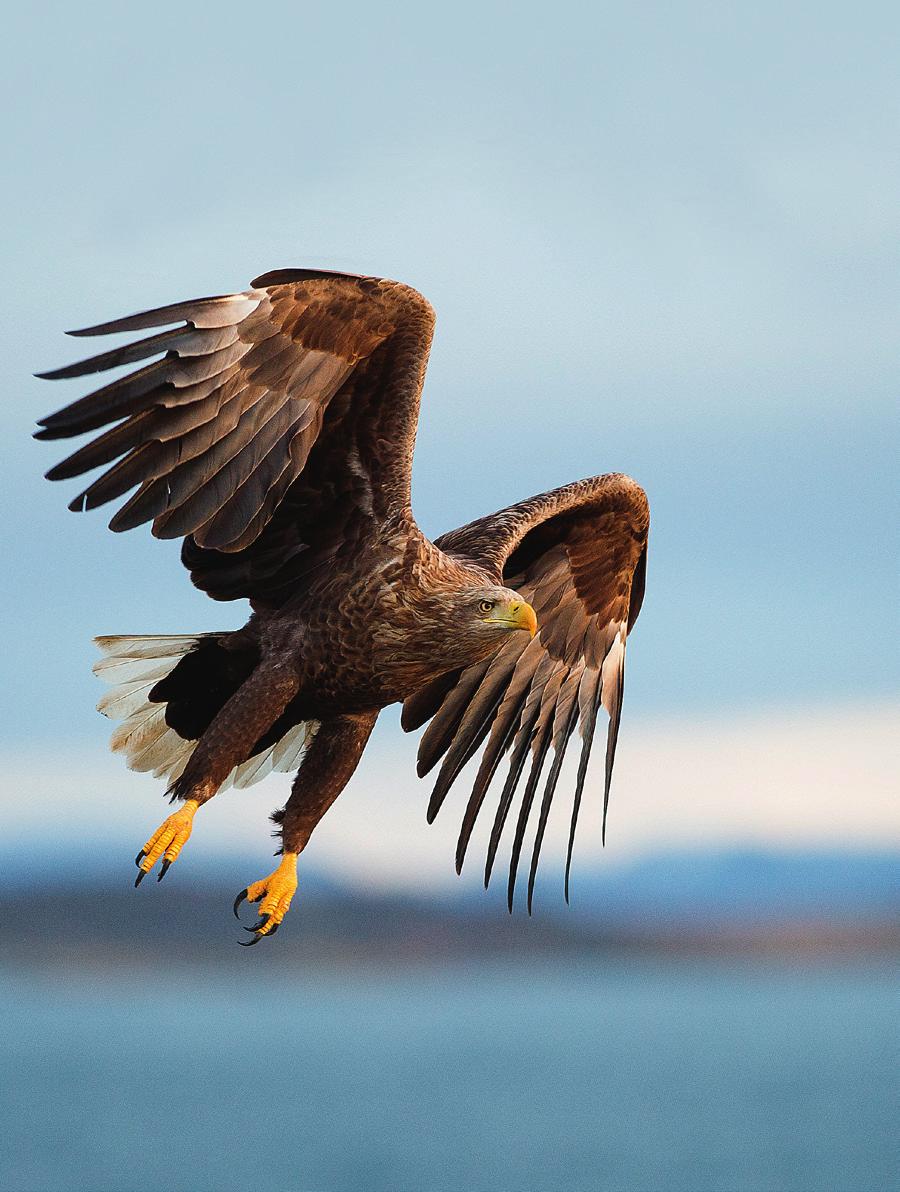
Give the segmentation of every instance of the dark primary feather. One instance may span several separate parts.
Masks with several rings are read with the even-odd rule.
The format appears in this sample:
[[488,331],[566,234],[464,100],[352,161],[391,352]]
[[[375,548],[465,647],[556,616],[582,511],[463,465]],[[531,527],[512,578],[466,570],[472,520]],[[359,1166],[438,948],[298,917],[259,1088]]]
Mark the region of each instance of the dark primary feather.
[[437,543],[444,551],[493,571],[496,579],[521,593],[536,608],[539,630],[532,642],[511,641],[493,660],[443,678],[405,702],[403,727],[413,728],[434,716],[419,745],[419,773],[425,773],[443,758],[428,812],[432,819],[467,761],[486,743],[463,818],[457,850],[457,869],[461,868],[476,820],[504,755],[510,756],[510,768],[499,798],[488,847],[484,883],[489,882],[500,839],[530,756],[531,765],[516,819],[507,893],[512,910],[517,870],[531,811],[549,752],[554,754],[543,788],[529,874],[527,899],[530,912],[541,849],[568,742],[577,727],[582,737],[570,825],[565,885],[567,899],[572,852],[598,710],[602,702],[609,715],[604,791],[604,830],[622,701],[625,638],[637,617],[643,595],[649,515],[645,493],[626,476],[611,475],[583,481],[515,505],[443,536]]
[[[578,719],[577,688],[579,682],[572,684],[571,680],[580,678],[575,671],[568,676],[556,705],[552,741],[554,756],[544,791],[534,843],[528,883],[527,900],[529,915],[532,910],[533,892],[539,859],[550,808],[559,778],[569,739]],[[565,687],[570,689],[567,693]]]
[[248,305],[252,300],[245,295],[221,295],[179,302],[81,329],[71,330],[66,334],[75,337],[82,337],[121,333],[165,325],[182,320],[188,320],[196,327],[211,327],[234,324],[237,304],[243,298]]
[[559,670],[555,670],[543,691],[541,707],[535,723],[531,742],[532,756],[531,768],[524,791],[517,820],[510,861],[507,893],[509,911],[513,909],[516,878],[526,828],[537,787],[551,743],[550,719],[545,715],[545,706],[551,706],[561,685],[562,676]]
[[457,670],[440,675],[405,701],[402,708],[401,725],[405,732],[412,731],[420,727],[434,715],[451,689],[457,685],[461,671]]
[[[567,851],[564,885],[565,901],[569,902],[569,885],[574,842],[586,775],[592,747],[601,692],[601,678],[599,672],[593,671],[586,689],[579,691],[579,713],[582,736],[582,748],[579,760],[570,823]],[[614,731],[611,723],[609,731]]]
[[[515,647],[515,642],[501,649],[496,657],[479,667],[469,668],[470,678],[468,683],[458,685],[453,699],[447,701],[449,706],[462,712],[457,721],[454,714],[452,737],[448,742],[449,724],[443,728],[440,737],[432,741],[424,741],[420,762],[426,770],[430,767],[431,757],[446,756],[433,791],[428,811],[429,822],[433,821],[451,784],[477,749],[491,725],[508,681],[508,658]],[[443,726],[439,718],[436,722],[439,729]]]
[[469,841],[479,812],[491,782],[503,757],[512,744],[516,733],[520,714],[525,704],[531,678],[540,660],[537,649],[534,653],[534,667],[516,673],[516,681],[510,682],[491,725],[489,739],[484,751],[465,812],[457,845],[456,856],[457,873],[461,871]]
[[[73,364],[35,375],[42,379],[64,379],[77,377],[136,362],[165,352],[181,350],[188,353],[192,346],[210,351],[211,344],[205,341],[208,333],[198,332],[191,324],[160,333]],[[225,332],[227,338],[224,342],[230,344],[238,337],[232,327]]]
[[111,528],[124,531],[150,520],[157,537],[185,537],[183,556],[195,582],[216,599],[247,597],[262,604],[280,602],[298,578],[297,560],[305,553],[320,562],[381,520],[408,510],[411,457],[421,384],[433,326],[432,309],[416,292],[395,282],[309,270],[281,270],[258,278],[247,292],[178,303],[80,330],[73,335],[102,335],[182,324],[42,375],[49,380],[76,377],[159,357],[40,421],[39,439],[67,438],[99,429],[103,432],[51,469],[48,478],[65,479],[111,465],[70,503],[73,510],[91,509],[133,492],[112,518]]

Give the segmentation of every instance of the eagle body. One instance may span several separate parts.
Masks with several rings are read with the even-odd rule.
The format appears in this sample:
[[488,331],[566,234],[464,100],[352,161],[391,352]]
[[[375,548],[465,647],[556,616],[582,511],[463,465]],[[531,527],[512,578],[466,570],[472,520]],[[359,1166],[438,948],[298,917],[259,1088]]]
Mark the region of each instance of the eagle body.
[[577,729],[581,739],[566,876],[599,708],[608,712],[604,824],[623,690],[625,639],[639,612],[644,588],[649,511],[643,489],[620,473],[594,477],[534,497],[429,541],[416,525],[410,505],[410,479],[418,409],[434,324],[433,310],[417,292],[395,281],[285,269],[258,278],[246,292],[180,303],[75,332],[85,336],[151,329],[150,336],[43,376],[67,378],[156,358],[43,420],[38,438],[55,439],[107,428],[47,473],[52,480],[106,468],[69,506],[82,511],[131,493],[109,524],[118,531],[149,521],[156,536],[183,538],[182,558],[194,584],[215,600],[249,599],[252,615],[242,630],[189,637],[118,637],[97,639],[106,656],[95,669],[115,686],[99,707],[123,722],[112,739],[132,766],[166,776],[173,799],[182,803],[138,854],[139,880],[162,858],[161,877],[187,840],[195,812],[228,782],[244,786],[276,768],[297,769],[290,800],[277,814],[284,856],[278,870],[243,893],[262,909],[251,943],[277,930],[296,887],[296,857],[357,766],[380,709],[400,701],[408,731],[430,721],[419,747],[419,774],[441,762],[428,813],[431,820],[466,763],[482,752],[456,850],[460,868],[474,824],[502,760],[510,761],[496,809],[485,871],[486,883],[517,792],[522,792],[513,835],[508,891],[512,909],[517,867],[533,805],[539,804],[528,887],[529,910],[544,831],[568,743]]
[[[381,709],[415,694],[437,675],[478,663],[497,651],[497,633],[466,632],[467,605],[488,594],[516,596],[494,583],[486,570],[459,563],[429,542],[411,521],[354,560],[354,569],[329,568],[315,588],[284,609],[260,609],[240,631],[213,636],[216,648],[191,652],[151,692],[151,700],[177,703],[186,699],[189,716],[201,702],[191,696],[191,687],[218,684],[221,704],[255,668],[267,664],[289,669],[299,688],[280,725]],[[208,725],[189,720],[183,724],[188,739],[198,738]],[[173,710],[172,724],[181,727]]]

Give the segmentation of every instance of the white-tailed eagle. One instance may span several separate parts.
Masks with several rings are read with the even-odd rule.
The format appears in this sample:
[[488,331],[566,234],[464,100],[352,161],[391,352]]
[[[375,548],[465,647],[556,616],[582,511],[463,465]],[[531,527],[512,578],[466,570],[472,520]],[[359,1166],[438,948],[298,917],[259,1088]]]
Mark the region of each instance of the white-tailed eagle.
[[574,834],[599,708],[608,712],[604,823],[622,701],[626,637],[638,615],[644,590],[649,514],[645,493],[620,473],[585,479],[521,502],[430,541],[418,529],[410,507],[410,476],[419,404],[434,323],[432,308],[415,290],[393,281],[310,270],[280,270],[260,277],[243,293],[187,301],[71,333],[86,336],[149,330],[150,335],[42,376],[51,379],[81,376],[128,364],[140,366],[40,422],[39,439],[57,439],[101,431],[47,474],[54,481],[105,468],[69,506],[83,511],[129,495],[109,523],[117,531],[149,522],[156,537],[183,538],[182,558],[194,584],[215,600],[249,599],[253,615],[239,631],[185,636],[103,637],[97,672],[113,685],[99,709],[121,722],[111,741],[133,768],[165,777],[177,809],[137,854],[138,882],[161,860],[160,879],[188,840],[196,811],[229,782],[241,788],[275,770],[297,770],[288,804],[273,816],[280,828],[282,860],[276,870],[238,895],[260,905],[251,943],[277,931],[297,886],[296,863],[317,823],[351,778],[382,707],[402,701],[404,729],[430,722],[419,747],[419,775],[441,763],[427,814],[430,821],[465,764],[483,750],[456,849],[460,868],[472,829],[503,759],[510,759],[497,802],[485,873],[487,882],[509,813],[515,822],[508,890],[510,910],[529,815],[538,806],[527,893],[529,910],[544,831],[567,745],[576,730],[581,740],[566,868],[566,897]]

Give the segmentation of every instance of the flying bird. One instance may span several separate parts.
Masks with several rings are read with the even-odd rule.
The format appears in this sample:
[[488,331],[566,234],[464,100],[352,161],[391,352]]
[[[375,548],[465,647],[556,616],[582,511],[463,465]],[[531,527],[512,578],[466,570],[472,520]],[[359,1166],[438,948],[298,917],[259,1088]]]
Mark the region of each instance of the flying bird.
[[243,292],[182,302],[69,333],[85,337],[149,330],[150,335],[40,376],[49,379],[78,377],[137,363],[138,367],[40,421],[37,439],[62,439],[102,430],[46,474],[57,481],[107,467],[68,507],[86,511],[130,494],[108,524],[117,532],[150,522],[155,537],[183,539],[181,558],[194,584],[216,601],[250,600],[251,616],[240,630],[182,636],[109,636],[96,639],[104,656],[93,669],[112,685],[98,709],[121,722],[110,741],[132,768],[165,777],[175,810],[137,854],[137,884],[160,862],[159,881],[188,841],[197,811],[225,786],[245,787],[274,770],[296,771],[289,800],[273,817],[282,842],[276,870],[245,888],[234,902],[259,904],[249,944],[276,933],[297,889],[297,861],[317,824],[354,773],[381,709],[401,701],[403,729],[414,730],[430,721],[417,750],[420,777],[440,765],[427,812],[431,823],[464,766],[482,750],[455,852],[460,870],[475,822],[504,758],[510,759],[497,801],[484,871],[487,886],[505,826],[516,803],[508,885],[510,911],[529,817],[538,802],[527,889],[529,913],[544,832],[568,743],[577,729],[581,740],[565,872],[566,900],[575,831],[599,708],[607,712],[603,829],[622,704],[626,638],[637,617],[644,593],[649,513],[645,491],[621,473],[588,478],[523,501],[429,541],[414,521],[410,500],[411,469],[419,403],[434,326],[433,308],[416,290],[391,280],[305,269],[285,269],[261,275]]

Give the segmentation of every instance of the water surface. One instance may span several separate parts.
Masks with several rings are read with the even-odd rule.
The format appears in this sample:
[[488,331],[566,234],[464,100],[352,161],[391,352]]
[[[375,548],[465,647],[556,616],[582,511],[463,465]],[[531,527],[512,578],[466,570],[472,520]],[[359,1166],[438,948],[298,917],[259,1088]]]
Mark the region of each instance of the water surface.
[[502,970],[425,969],[393,975],[352,970],[274,980],[270,973],[241,980],[160,968],[127,982],[104,973],[53,984],[45,978],[19,978],[0,985],[3,1022],[3,1149],[0,1184],[7,1192],[164,1189],[271,1192],[510,1190],[742,1192],[872,1192],[892,1185],[896,1012],[886,966],[806,969],[633,961]]

